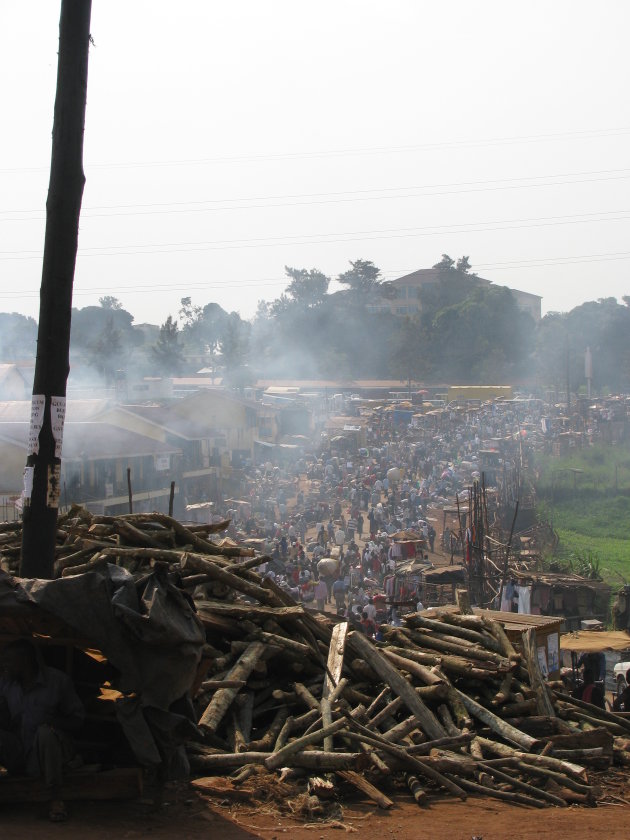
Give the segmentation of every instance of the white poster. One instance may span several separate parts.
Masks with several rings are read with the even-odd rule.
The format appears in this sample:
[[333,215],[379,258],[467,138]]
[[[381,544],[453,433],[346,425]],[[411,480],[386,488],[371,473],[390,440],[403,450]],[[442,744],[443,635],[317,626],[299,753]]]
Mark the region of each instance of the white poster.
[[45,407],[45,395],[32,395],[31,412],[27,455],[39,454],[39,436],[43,423]]
[[543,678],[547,679],[549,672],[546,650],[545,646],[538,646],[537,649],[537,654],[539,666],[542,674]]
[[60,495],[60,472],[61,468],[59,464],[48,464],[48,471],[47,496],[47,506],[51,508],[58,508]]
[[547,641],[549,671],[552,672],[559,670],[560,665],[559,660],[559,633],[553,633],[548,636]]
[[55,457],[61,459],[62,454],[63,434],[66,410],[66,397],[53,396],[51,399],[51,422],[52,432],[55,442]]
[[34,476],[34,467],[25,467],[23,475],[23,499],[30,500],[32,495]]
[[159,456],[155,456],[155,467],[156,471],[168,471],[170,468],[170,455],[161,455]]

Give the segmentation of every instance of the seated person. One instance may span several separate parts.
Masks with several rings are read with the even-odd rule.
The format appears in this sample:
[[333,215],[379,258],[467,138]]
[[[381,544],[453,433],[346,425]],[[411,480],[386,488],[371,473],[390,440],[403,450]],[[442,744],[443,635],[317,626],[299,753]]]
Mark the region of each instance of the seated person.
[[67,813],[61,797],[63,770],[75,755],[70,733],[77,731],[83,723],[84,710],[71,681],[65,673],[41,664],[35,647],[29,640],[21,639],[7,645],[0,654],[0,764],[11,774],[25,774],[43,780],[50,793],[50,819],[57,822],[66,819]]
[[630,668],[625,675],[626,683],[626,687],[623,692],[622,692],[616,696],[613,702],[613,711],[626,712],[630,712]]
[[587,670],[593,674],[594,680],[604,683],[606,676],[606,657],[604,652],[598,652],[594,653],[585,653],[580,656],[577,663],[578,668],[583,667],[585,671]]
[[573,694],[575,698],[599,707],[599,708],[606,709],[604,692],[601,686],[595,682],[594,676],[592,671],[585,669],[583,679],[583,684],[577,687]]

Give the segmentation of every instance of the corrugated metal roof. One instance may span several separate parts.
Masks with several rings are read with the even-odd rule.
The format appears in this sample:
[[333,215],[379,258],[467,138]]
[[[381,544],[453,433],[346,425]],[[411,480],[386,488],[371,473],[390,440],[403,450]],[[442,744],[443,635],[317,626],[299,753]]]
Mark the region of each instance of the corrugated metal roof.
[[[158,405],[126,405],[117,407],[117,409],[139,417],[171,433],[189,440],[196,440],[214,436],[214,432],[209,426],[207,422],[184,416],[171,410],[170,408]],[[101,418],[106,421],[108,412]]]
[[[95,399],[91,400],[68,400],[66,404],[66,421],[79,422],[93,419],[110,405],[110,401],[106,399]],[[0,422],[29,422],[31,414],[31,400],[20,400],[18,401],[0,401]]]
[[[181,452],[179,448],[155,440],[140,434],[99,422],[85,422],[75,423],[71,422],[65,424],[63,443],[63,461],[82,459],[93,460],[138,457],[165,454],[177,454]],[[0,436],[26,448],[29,429],[29,422],[13,423],[0,422]]]

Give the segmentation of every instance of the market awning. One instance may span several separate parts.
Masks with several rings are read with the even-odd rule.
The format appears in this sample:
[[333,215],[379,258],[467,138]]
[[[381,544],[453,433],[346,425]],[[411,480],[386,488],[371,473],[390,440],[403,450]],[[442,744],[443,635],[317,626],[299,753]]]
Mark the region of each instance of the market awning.
[[562,650],[586,652],[600,652],[608,650],[617,651],[630,650],[630,634],[624,631],[578,631],[568,634],[562,635],[560,639],[560,647]]
[[467,576],[466,569],[460,565],[451,565],[453,566],[440,567],[429,570],[424,573],[424,578],[427,583],[442,584],[465,583]]

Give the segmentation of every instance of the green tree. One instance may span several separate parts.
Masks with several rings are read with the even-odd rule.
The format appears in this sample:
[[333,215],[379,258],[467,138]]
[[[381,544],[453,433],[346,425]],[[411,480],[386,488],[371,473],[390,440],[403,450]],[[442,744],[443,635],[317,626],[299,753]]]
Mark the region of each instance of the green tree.
[[183,324],[182,329],[184,331],[188,328],[194,328],[200,321],[203,314],[203,310],[201,306],[192,304],[192,297],[185,297],[180,299],[180,305],[179,316]]
[[528,360],[533,346],[534,324],[532,317],[520,310],[510,290],[506,287],[476,287],[468,297],[456,304],[444,308],[436,314],[432,327],[432,346],[434,363],[439,360],[441,376],[464,383],[477,381],[488,382],[511,378],[516,374],[527,370]]
[[123,345],[121,331],[114,325],[114,318],[110,315],[107,319],[103,328],[98,336],[91,346],[89,352],[90,363],[103,377],[107,387],[111,386],[114,380],[116,371],[120,368],[123,362]]
[[372,298],[375,292],[383,286],[380,269],[375,266],[373,262],[361,259],[354,261],[350,261],[351,269],[344,272],[337,277],[337,282],[348,287],[349,291],[356,297],[365,301]]
[[102,308],[110,310],[122,310],[123,308],[122,304],[119,299],[113,296],[106,296],[99,298],[99,303]]
[[290,298],[287,294],[283,293],[269,305],[269,314],[273,319],[278,319],[290,312],[295,304],[295,301]]
[[182,371],[184,360],[183,348],[180,339],[180,332],[177,320],[173,320],[172,316],[169,315],[165,322],[161,325],[158,339],[152,350],[152,357],[157,366],[159,371],[168,375],[174,375]]
[[245,364],[248,358],[249,344],[249,326],[240,318],[235,311],[229,315],[222,332],[219,345],[225,367],[229,370]]
[[330,278],[317,269],[297,269],[285,265],[285,272],[291,279],[286,291],[297,304],[308,308],[321,304],[327,294]]
[[419,318],[404,317],[397,330],[392,333],[390,344],[391,373],[400,378],[411,381],[422,378],[429,373],[429,360],[427,359],[425,343]]
[[537,380],[540,386],[560,390],[566,388],[567,372],[568,330],[567,314],[559,312],[549,312],[542,319],[537,328],[535,339],[534,362]]
[[196,354],[204,353],[205,345],[203,334],[203,310],[201,306],[193,304],[191,297],[185,297],[180,299],[179,320],[181,324],[181,339],[187,349]]
[[248,323],[242,320],[236,312],[231,312],[228,317],[224,326],[219,345],[224,369],[224,380],[231,387],[241,390],[248,384],[252,384],[255,378],[253,371],[249,368],[250,342],[251,327]]
[[450,256],[446,254],[442,254],[441,260],[437,263],[433,265],[433,268],[438,269],[442,271],[449,271],[455,267],[455,261]]
[[424,330],[429,333],[433,330],[435,319],[442,310],[461,303],[468,298],[479,284],[476,275],[469,273],[470,265],[468,257],[463,257],[458,260],[456,268],[455,262],[449,255],[443,254],[441,260],[432,267],[438,270],[439,279],[437,283],[428,284],[422,287],[419,292],[421,308],[421,322]]
[[[71,333],[71,359],[79,360],[97,370],[108,379],[112,377],[114,371],[120,367],[126,367],[130,359],[144,341],[144,336],[141,330],[134,328],[132,314],[115,305],[101,305],[72,310]],[[101,353],[106,354],[101,359]]]
[[4,363],[13,362],[34,357],[37,339],[37,322],[31,317],[27,317],[18,313],[0,313],[0,361]]

